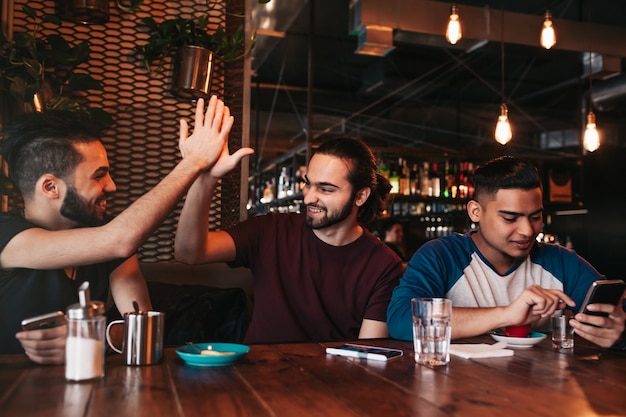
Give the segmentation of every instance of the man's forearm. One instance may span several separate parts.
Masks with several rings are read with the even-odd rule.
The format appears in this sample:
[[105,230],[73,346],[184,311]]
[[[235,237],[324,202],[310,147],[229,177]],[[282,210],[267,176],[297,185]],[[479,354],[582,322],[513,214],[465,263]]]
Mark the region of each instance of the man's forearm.
[[158,185],[138,199],[106,226],[110,234],[118,236],[115,241],[118,246],[123,243],[126,247],[120,248],[123,254],[132,254],[153,232],[164,220],[174,208],[200,173],[200,168],[185,157]]
[[502,308],[498,307],[490,308],[464,308],[454,307],[452,313],[452,339],[477,336],[485,333],[494,329],[508,325],[503,319]]
[[184,262],[194,263],[200,261],[207,245],[210,211],[210,206],[218,180],[206,173],[197,178],[189,190],[179,220],[176,233],[175,246],[175,258]]
[[147,311],[152,310],[152,305],[150,299],[146,281],[140,269],[137,255],[134,255],[119,266],[111,273],[110,280],[111,291],[116,307],[121,314],[128,312],[134,311],[134,307],[133,302],[137,302],[139,309],[143,311]]

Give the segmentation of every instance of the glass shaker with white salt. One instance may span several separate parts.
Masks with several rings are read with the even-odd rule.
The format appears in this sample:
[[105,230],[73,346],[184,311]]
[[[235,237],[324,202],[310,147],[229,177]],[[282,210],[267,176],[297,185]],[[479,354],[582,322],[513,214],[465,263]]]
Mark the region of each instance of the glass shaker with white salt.
[[105,349],[105,334],[106,324],[105,309],[103,301],[90,301],[89,282],[84,282],[79,289],[79,303],[70,305],[67,309],[68,329],[66,347],[65,378],[70,381],[84,381],[104,377]]

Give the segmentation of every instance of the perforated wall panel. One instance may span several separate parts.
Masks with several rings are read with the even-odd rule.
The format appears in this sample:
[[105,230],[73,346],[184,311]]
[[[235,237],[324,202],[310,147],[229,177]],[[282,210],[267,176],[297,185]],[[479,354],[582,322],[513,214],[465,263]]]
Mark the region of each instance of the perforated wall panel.
[[[117,185],[117,192],[109,202],[112,213],[117,214],[157,184],[179,161],[178,139],[179,119],[193,120],[195,104],[175,98],[169,91],[171,71],[154,74],[147,73],[135,55],[134,48],[148,39],[147,31],[140,19],[151,16],[158,22],[165,18],[178,16],[186,18],[208,12],[206,0],[161,1],[151,0],[144,2],[139,13],[126,13],[118,10],[114,1],[110,1],[110,19],[105,25],[82,25],[65,21],[60,31],[71,44],[88,39],[91,49],[90,64],[80,67],[81,71],[87,72],[102,83],[104,91],[94,93],[85,98],[91,107],[100,107],[113,116],[114,124],[103,139],[108,152],[113,178]],[[224,98],[236,120],[230,139],[230,150],[241,147],[241,133],[243,79],[243,61],[225,64],[217,59],[213,81],[213,93]],[[240,221],[240,172],[236,168],[222,183],[216,194],[212,207],[211,229],[226,227]],[[140,249],[140,259],[144,261],[173,261],[173,242],[177,220],[182,206],[182,202]],[[29,24],[21,10],[24,3],[41,13],[55,13],[55,1],[40,1],[14,0],[14,30],[24,30]],[[218,8],[210,11],[212,27],[226,24],[227,31],[232,31],[242,20],[228,17]],[[229,7],[243,7],[243,1],[229,1]],[[43,33],[58,31],[57,27],[44,25]],[[12,202],[8,208],[15,207],[20,202]]]

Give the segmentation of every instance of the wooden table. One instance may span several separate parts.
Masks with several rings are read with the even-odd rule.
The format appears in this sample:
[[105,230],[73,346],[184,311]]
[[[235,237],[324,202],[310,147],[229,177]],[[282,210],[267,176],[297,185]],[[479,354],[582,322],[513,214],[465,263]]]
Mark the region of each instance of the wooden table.
[[[433,368],[415,364],[411,343],[389,340],[378,340],[369,344],[400,348],[406,355],[387,363],[325,355],[325,348],[339,343],[260,345],[253,345],[250,352],[237,364],[223,367],[199,368],[186,365],[177,357],[173,348],[166,349],[163,364],[141,367],[122,366],[120,355],[107,356],[106,376],[98,381],[86,383],[65,383],[63,366],[41,366],[32,364],[22,355],[0,355],[0,417],[145,416],[203,416],[329,416],[333,417],[354,416],[550,416],[626,416],[626,353],[604,351],[599,357],[596,350],[581,349],[583,341],[578,339],[575,354],[552,352],[549,337],[533,348],[517,349],[511,358],[464,359],[453,356],[449,366]],[[494,343],[488,335],[462,341]]]

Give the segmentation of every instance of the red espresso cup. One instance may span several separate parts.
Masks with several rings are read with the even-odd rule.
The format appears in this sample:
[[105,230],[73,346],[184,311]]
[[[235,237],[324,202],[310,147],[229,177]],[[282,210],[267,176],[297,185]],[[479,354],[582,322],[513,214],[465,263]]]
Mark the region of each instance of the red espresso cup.
[[521,325],[509,326],[502,328],[503,333],[508,337],[524,338],[528,337],[531,328],[531,324],[527,324],[525,325]]

